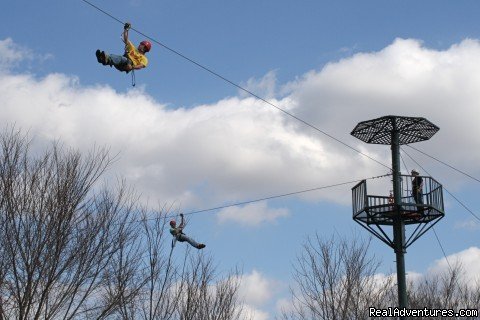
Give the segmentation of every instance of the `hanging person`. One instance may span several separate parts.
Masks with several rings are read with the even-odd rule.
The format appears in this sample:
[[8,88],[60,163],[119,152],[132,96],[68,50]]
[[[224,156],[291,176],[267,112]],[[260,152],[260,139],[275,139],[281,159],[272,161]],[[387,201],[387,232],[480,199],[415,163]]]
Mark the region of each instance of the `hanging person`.
[[128,38],[129,30],[131,26],[129,23],[125,23],[124,28],[122,35],[122,39],[125,44],[125,52],[123,56],[122,55],[108,54],[103,51],[98,50],[97,48],[96,53],[97,61],[102,64],[105,65],[113,66],[120,71],[123,71],[127,73],[133,70],[138,70],[146,67],[148,63],[148,60],[145,54],[150,51],[151,47],[151,43],[146,40],[142,41],[137,49],[133,44]]
[[187,242],[192,246],[198,249],[202,249],[205,248],[205,244],[198,243],[194,240],[183,233],[183,230],[185,226],[184,218],[184,214],[180,214],[181,219],[181,223],[177,228],[176,223],[176,221],[171,219],[170,224],[170,232],[175,239],[180,242]]

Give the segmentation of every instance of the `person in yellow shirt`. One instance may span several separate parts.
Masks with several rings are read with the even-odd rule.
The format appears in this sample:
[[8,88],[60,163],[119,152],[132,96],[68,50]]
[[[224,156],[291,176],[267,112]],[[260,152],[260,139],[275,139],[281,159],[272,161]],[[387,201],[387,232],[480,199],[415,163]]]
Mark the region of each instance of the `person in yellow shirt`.
[[150,51],[151,47],[151,43],[146,40],[142,41],[137,49],[128,38],[128,33],[131,25],[127,22],[124,26],[124,30],[122,34],[122,39],[125,44],[125,51],[124,55],[107,54],[103,51],[98,50],[97,48],[96,53],[97,61],[102,64],[105,65],[113,66],[120,71],[124,71],[128,73],[133,70],[138,70],[144,68],[148,65],[148,60],[145,54]]

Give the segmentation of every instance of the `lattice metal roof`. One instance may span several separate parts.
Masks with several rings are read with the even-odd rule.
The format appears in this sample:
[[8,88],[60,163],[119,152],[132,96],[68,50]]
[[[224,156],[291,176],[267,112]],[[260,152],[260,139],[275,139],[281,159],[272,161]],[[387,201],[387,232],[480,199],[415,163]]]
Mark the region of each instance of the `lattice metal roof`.
[[351,133],[355,137],[367,143],[374,144],[379,144],[392,145],[392,131],[397,130],[399,134],[399,143],[402,145],[428,140],[439,130],[439,127],[422,117],[383,116],[383,117],[358,123]]

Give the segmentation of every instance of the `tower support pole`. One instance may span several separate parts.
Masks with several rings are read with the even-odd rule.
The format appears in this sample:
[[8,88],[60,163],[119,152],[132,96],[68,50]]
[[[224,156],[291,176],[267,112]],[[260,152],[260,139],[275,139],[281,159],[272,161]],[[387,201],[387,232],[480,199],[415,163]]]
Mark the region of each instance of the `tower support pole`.
[[[406,283],[405,260],[404,255],[406,251],[405,248],[405,224],[401,217],[400,205],[402,196],[401,184],[400,161],[400,145],[399,132],[396,127],[395,118],[393,123],[391,151],[392,155],[392,166],[394,201],[396,211],[393,228],[394,239],[396,259],[398,295],[399,309],[407,308],[408,302],[407,303]],[[407,318],[401,317],[399,319],[405,319]]]

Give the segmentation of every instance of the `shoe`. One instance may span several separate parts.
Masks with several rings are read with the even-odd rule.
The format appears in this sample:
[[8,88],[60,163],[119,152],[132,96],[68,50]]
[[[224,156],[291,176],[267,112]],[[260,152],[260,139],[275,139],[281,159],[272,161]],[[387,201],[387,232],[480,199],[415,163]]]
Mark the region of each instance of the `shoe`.
[[197,249],[201,249],[205,248],[205,244],[199,244],[197,247]]
[[107,54],[103,51],[101,51],[100,55],[101,59],[101,62],[104,66],[105,65],[109,64],[109,58]]
[[103,64],[102,61],[101,51],[97,49],[95,53],[97,58],[97,60],[98,62]]

